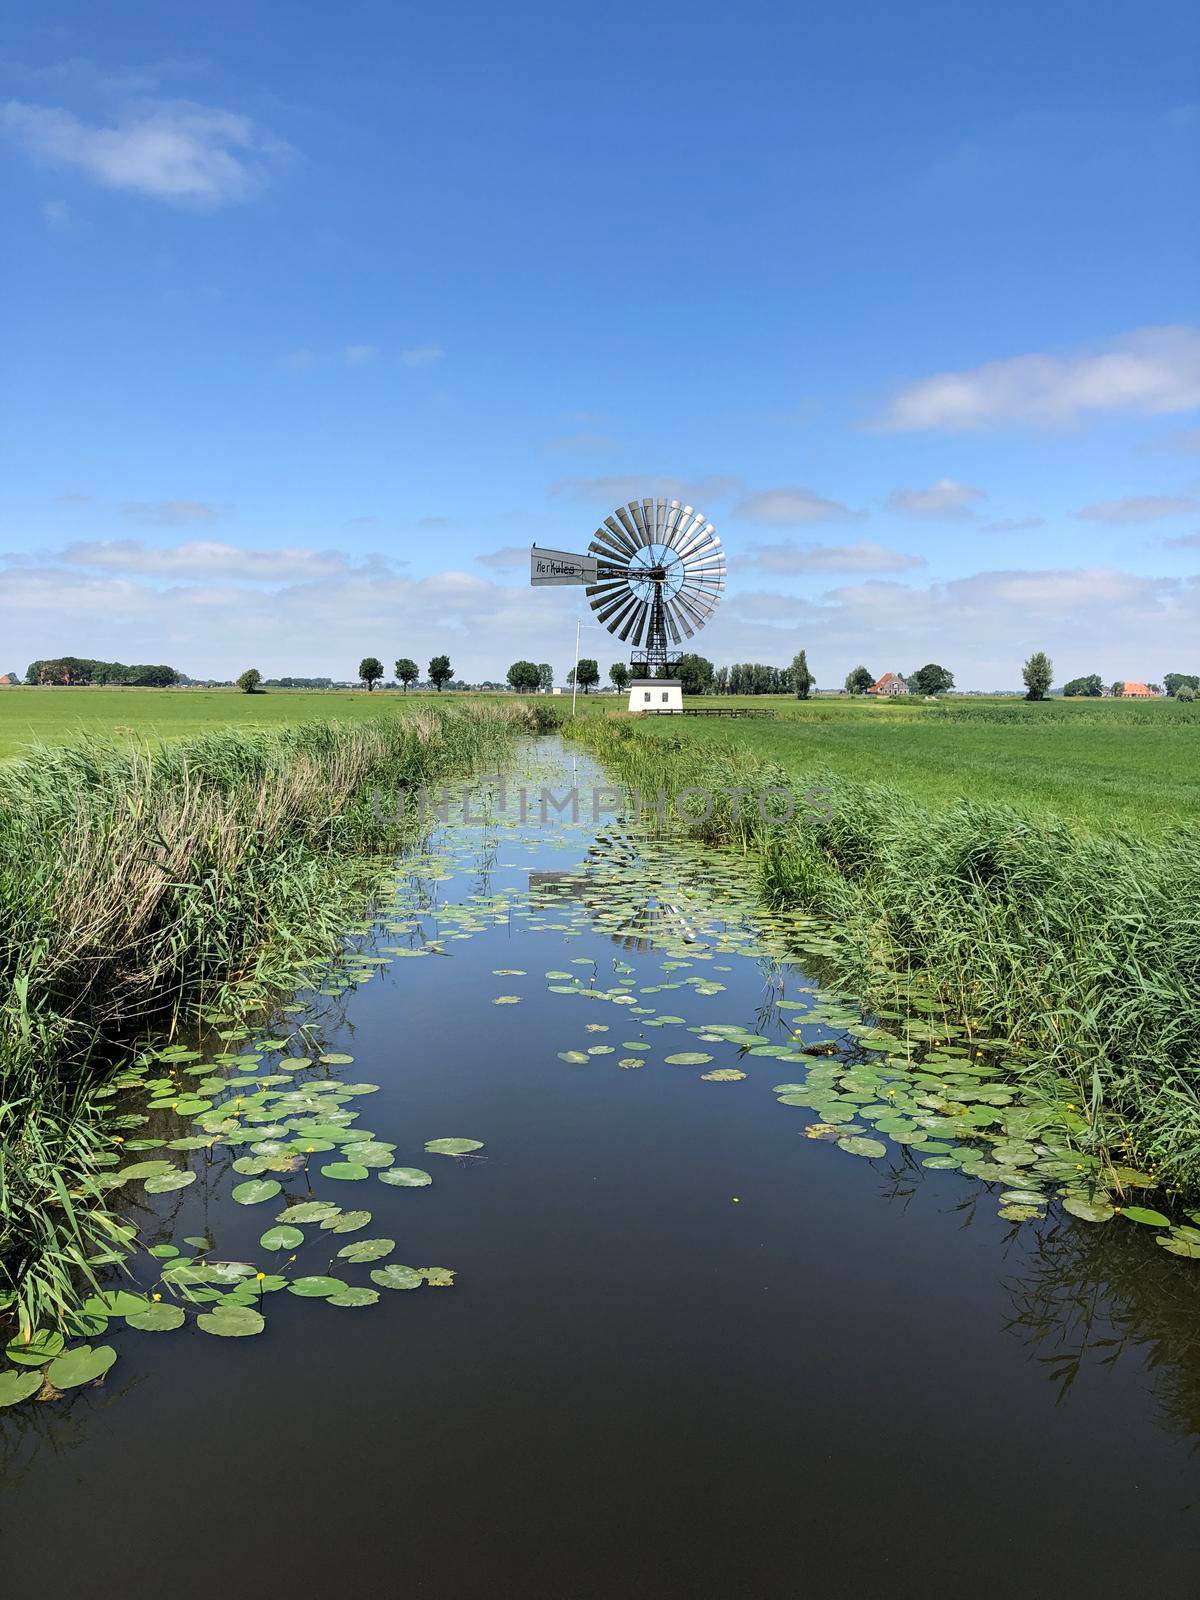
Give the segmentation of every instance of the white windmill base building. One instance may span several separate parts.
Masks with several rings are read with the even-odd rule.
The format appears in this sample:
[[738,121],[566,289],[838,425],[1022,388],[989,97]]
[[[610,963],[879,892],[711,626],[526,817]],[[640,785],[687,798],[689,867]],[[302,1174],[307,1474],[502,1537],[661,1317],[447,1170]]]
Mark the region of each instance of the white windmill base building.
[[628,710],[633,713],[668,714],[683,712],[682,682],[678,679],[636,678],[630,680]]

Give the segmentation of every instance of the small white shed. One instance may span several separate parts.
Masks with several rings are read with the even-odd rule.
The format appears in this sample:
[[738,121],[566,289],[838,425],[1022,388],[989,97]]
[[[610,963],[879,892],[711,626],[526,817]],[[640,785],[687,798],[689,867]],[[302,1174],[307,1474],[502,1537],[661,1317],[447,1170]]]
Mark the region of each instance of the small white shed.
[[628,711],[636,713],[683,713],[682,683],[678,679],[632,679],[629,684],[629,696]]

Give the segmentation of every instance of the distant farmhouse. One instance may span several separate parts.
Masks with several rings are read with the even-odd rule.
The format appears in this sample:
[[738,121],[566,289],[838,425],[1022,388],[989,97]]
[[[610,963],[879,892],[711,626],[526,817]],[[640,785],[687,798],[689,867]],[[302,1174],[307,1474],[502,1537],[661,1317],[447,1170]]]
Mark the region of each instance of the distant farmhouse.
[[1121,698],[1154,698],[1159,697],[1160,691],[1140,682],[1123,682]]
[[905,695],[908,691],[906,680],[899,673],[887,672],[872,686],[866,691],[870,695]]
[[19,682],[18,678],[11,674],[0,674],[0,687],[9,686],[17,686]]

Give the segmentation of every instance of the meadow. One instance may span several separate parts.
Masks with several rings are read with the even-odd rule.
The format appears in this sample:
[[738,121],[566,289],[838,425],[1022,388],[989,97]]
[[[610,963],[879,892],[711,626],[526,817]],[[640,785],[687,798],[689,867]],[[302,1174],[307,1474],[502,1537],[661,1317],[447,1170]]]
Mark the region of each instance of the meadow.
[[[880,782],[937,807],[965,799],[1037,807],[1091,828],[1117,825],[1149,833],[1196,821],[1200,812],[1197,749],[1200,744],[1200,709],[1170,702],[1051,701],[1035,705],[1012,699],[951,698],[933,706],[916,701],[764,696],[707,698],[695,704],[773,713],[744,720],[655,718],[646,723],[649,736],[686,738],[699,749],[718,753],[735,748],[798,775],[818,768],[855,781]],[[516,697],[503,694],[274,690],[254,695],[223,689],[18,688],[0,691],[0,761],[20,754],[34,744],[69,745],[82,735],[155,742],[184,738],[217,728],[268,729],[315,721],[371,722],[419,704],[480,703],[511,704]],[[581,716],[607,715],[624,707],[623,697],[581,694],[576,705]],[[542,701],[568,712],[569,695]]]

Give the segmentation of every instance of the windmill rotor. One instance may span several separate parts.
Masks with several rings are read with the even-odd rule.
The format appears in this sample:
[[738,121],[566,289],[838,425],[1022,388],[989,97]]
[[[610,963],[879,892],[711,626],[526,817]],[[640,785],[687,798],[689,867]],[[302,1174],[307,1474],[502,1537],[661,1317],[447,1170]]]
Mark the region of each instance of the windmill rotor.
[[711,619],[725,586],[724,551],[712,523],[690,505],[661,498],[644,498],[616,508],[597,528],[585,556],[533,547],[531,554],[532,585],[582,584],[597,620],[630,649],[631,665],[648,675],[677,663],[687,642]]
[[646,668],[667,667],[681,655],[683,646],[712,617],[725,585],[724,553],[713,525],[692,507],[673,500],[647,498],[618,508],[597,529],[588,550],[597,563],[596,580],[585,588],[597,620],[630,648],[636,664]]

